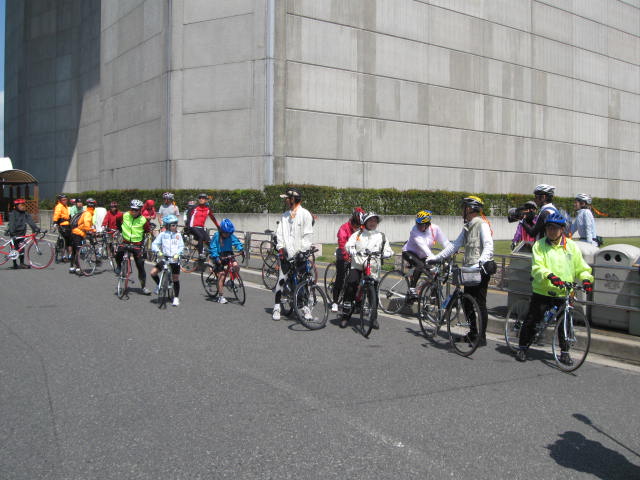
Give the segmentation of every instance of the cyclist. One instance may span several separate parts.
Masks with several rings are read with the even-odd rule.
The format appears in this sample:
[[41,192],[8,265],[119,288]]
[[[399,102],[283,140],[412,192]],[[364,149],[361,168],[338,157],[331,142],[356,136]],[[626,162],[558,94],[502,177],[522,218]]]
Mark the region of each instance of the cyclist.
[[119,246],[115,257],[117,265],[115,271],[116,276],[120,274],[122,261],[125,251],[125,247],[133,247],[131,253],[134,258],[143,294],[150,296],[151,292],[146,286],[146,275],[144,263],[142,256],[142,246],[145,233],[150,231],[150,227],[149,223],[145,217],[141,215],[141,210],[143,203],[137,199],[132,199],[129,211],[123,214],[122,221],[120,228],[123,244]]
[[93,223],[94,229],[98,232],[103,232],[103,221],[107,213],[107,209],[100,206],[96,206],[94,212],[93,219]]
[[304,267],[306,261],[302,253],[311,249],[313,234],[313,219],[311,213],[301,205],[302,201],[302,194],[297,188],[288,188],[285,193],[279,196],[284,199],[287,210],[283,213],[276,231],[278,256],[280,265],[279,276],[275,289],[275,302],[272,313],[272,320],[280,320],[281,316],[280,304],[282,289],[288,280],[291,273],[290,268],[292,259],[296,269]]
[[116,201],[112,201],[109,206],[109,209],[102,222],[102,227],[110,231],[114,230],[119,229],[120,225],[122,222],[123,213],[118,210],[118,204]]
[[[588,294],[593,291],[593,277],[590,268],[583,258],[580,250],[575,243],[564,235],[565,219],[561,214],[553,213],[545,218],[545,236],[534,244],[532,252],[532,265],[531,274],[533,278],[532,286],[533,292],[530,302],[528,314],[520,330],[519,349],[516,354],[516,359],[522,362],[527,359],[527,351],[534,333],[536,323],[541,320],[545,310],[554,306],[560,307],[564,305],[564,290],[562,286],[564,282],[572,282],[577,278],[582,281],[585,290]],[[559,341],[561,348],[561,362],[567,365],[572,365],[572,361],[561,329],[559,329]]]
[[540,210],[538,215],[535,217],[523,218],[520,223],[526,233],[537,240],[543,237],[545,232],[545,218],[552,213],[559,213],[558,209],[554,206],[552,202],[555,191],[555,187],[547,184],[540,184],[534,188],[534,201]]
[[[463,267],[479,267],[481,274],[481,281],[479,285],[464,287],[464,292],[474,297],[478,304],[481,315],[480,324],[481,332],[474,331],[476,327],[474,322],[468,339],[474,342],[478,334],[480,336],[478,346],[486,346],[486,332],[488,317],[486,303],[487,289],[491,274],[495,273],[495,262],[493,262],[493,246],[492,232],[489,222],[484,215],[483,210],[484,204],[481,198],[474,196],[464,197],[461,205],[464,224],[462,231],[454,242],[445,248],[437,255],[429,259],[428,263],[433,263],[449,257],[455,253],[462,247],[464,247]],[[456,341],[465,341],[462,337]],[[466,311],[472,311],[471,307]]]
[[[180,269],[178,261],[181,254],[184,248],[184,243],[181,235],[177,232],[178,217],[171,214],[166,216],[161,220],[165,228],[154,240],[152,244],[152,251],[157,253],[158,262],[150,272],[150,275],[157,285],[159,285],[159,272],[164,266],[165,261],[170,262],[173,284],[174,293],[173,306],[179,306],[180,302],[179,300],[180,284],[179,279]],[[157,286],[154,293],[158,294],[158,288]]]
[[71,232],[72,255],[71,264],[69,270],[70,273],[81,273],[78,257],[78,252],[81,246],[83,245],[88,234],[96,233],[93,224],[93,218],[96,205],[96,201],[92,198],[88,198],[86,202],[86,208],[78,220],[77,225]]
[[179,218],[179,209],[174,200],[174,194],[170,192],[164,192],[163,195],[163,204],[158,208],[157,217],[158,223],[162,225],[162,220],[168,215],[174,215]]
[[596,239],[597,236],[594,217],[592,211],[592,197],[585,193],[580,193],[576,195],[574,204],[576,212],[576,216],[570,227],[571,233],[578,232],[581,241],[589,243],[594,246],[598,246]]
[[[22,198],[17,198],[14,202],[15,209],[10,212],[9,217],[9,222],[8,227],[5,233],[14,239],[14,247],[17,251],[25,240],[24,238],[16,238],[26,235],[27,226],[29,226],[34,233],[38,233],[41,231],[34,222],[32,217],[26,210],[26,200]],[[21,250],[19,254],[20,267],[14,258],[12,269],[27,269],[31,268],[30,265],[25,265],[24,250]]]
[[65,241],[67,250],[66,255],[61,259],[64,261],[71,258],[72,251],[71,240],[70,217],[68,203],[68,197],[63,194],[56,195],[57,202],[54,210],[52,219],[53,223],[57,225],[60,235]]
[[79,198],[77,198],[72,200],[72,205],[69,209],[69,214],[71,218],[75,216],[76,214],[85,210],[87,208],[83,205],[83,201]]
[[[340,328],[345,328],[352,313],[352,305],[358,284],[362,276],[364,265],[367,258],[367,252],[380,252],[383,258],[390,258],[394,253],[388,241],[383,233],[378,231],[377,228],[380,221],[380,216],[373,212],[369,212],[364,215],[362,219],[362,224],[365,228],[353,233],[345,245],[345,248],[351,257],[352,264],[347,283],[344,296],[343,312],[340,324]],[[379,263],[382,261],[375,257],[371,259],[372,274],[377,274]],[[373,328],[378,329],[379,323],[376,315],[373,320]]]
[[187,222],[189,229],[189,233],[193,234],[197,239],[197,248],[201,259],[205,259],[204,247],[205,241],[208,246],[210,239],[208,232],[205,227],[207,217],[211,219],[218,228],[220,226],[214,214],[213,210],[209,205],[208,201],[209,197],[206,193],[200,193],[198,196],[198,201],[196,206],[192,209],[187,211]]
[[222,293],[226,274],[224,270],[226,264],[230,263],[233,270],[237,273],[240,268],[238,263],[235,258],[227,259],[220,258],[233,255],[234,249],[240,252],[244,255],[243,244],[234,234],[235,228],[233,224],[229,219],[225,218],[220,223],[219,231],[214,234],[209,246],[210,255],[215,265],[215,270],[218,275],[218,290],[219,294],[217,299],[218,303],[224,304],[228,302]]
[[190,233],[188,223],[189,225],[189,220],[191,217],[192,210],[194,209],[196,205],[196,201],[192,200],[189,200],[185,208],[183,216],[184,229],[184,233]]
[[351,259],[345,248],[345,244],[354,232],[358,231],[361,227],[361,221],[365,213],[364,209],[360,207],[356,207],[353,211],[350,219],[341,226],[337,234],[337,248],[335,253],[336,261],[336,275],[332,293],[333,302],[331,308],[332,312],[338,312],[338,301],[339,295],[343,287],[345,273],[350,264]]
[[[537,210],[537,204],[532,201],[527,201],[523,206],[518,208],[517,211],[518,219],[528,221],[532,226],[535,222],[535,218]],[[530,235],[525,231],[521,222],[519,222],[516,228],[516,231],[512,240],[511,249],[512,251],[516,246],[516,245],[523,241],[531,243],[531,244],[535,242],[535,238]]]
[[145,201],[141,211],[142,216],[146,218],[148,222],[154,221],[156,217],[155,202],[152,198]]
[[409,294],[415,297],[416,293],[415,288],[422,272],[426,274],[425,264],[425,260],[429,257],[433,256],[431,249],[438,241],[444,249],[451,243],[438,225],[432,224],[432,212],[428,210],[421,210],[416,214],[415,225],[411,230],[409,238],[402,248],[402,258],[409,263],[410,266],[414,268],[410,283]]

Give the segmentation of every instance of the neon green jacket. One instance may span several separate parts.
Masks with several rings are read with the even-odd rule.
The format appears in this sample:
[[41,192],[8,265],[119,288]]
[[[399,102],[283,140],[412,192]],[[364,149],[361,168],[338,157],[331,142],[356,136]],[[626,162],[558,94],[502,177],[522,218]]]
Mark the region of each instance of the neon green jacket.
[[533,256],[532,263],[533,291],[538,294],[548,296],[553,292],[558,296],[564,296],[564,289],[553,286],[547,276],[552,273],[564,281],[571,282],[586,280],[593,282],[594,278],[591,273],[591,268],[584,260],[581,251],[571,239],[564,238],[558,245],[553,245],[544,237],[534,243],[532,251]]

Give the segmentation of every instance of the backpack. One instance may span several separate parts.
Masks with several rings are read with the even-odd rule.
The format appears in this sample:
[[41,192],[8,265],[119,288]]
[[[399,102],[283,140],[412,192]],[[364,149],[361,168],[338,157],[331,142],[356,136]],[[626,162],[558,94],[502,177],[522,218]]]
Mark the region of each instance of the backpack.
[[84,212],[85,211],[81,211],[73,215],[73,216],[70,220],[70,228],[73,229],[78,227],[78,225],[80,218]]

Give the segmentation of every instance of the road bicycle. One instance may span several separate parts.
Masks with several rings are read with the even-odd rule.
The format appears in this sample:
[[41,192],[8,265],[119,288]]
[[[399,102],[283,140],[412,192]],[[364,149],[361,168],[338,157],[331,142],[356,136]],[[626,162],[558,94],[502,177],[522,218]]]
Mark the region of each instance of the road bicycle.
[[430,282],[422,274],[416,288],[415,296],[410,294],[410,290],[411,278],[414,270],[410,269],[405,273],[397,269],[386,272],[380,281],[379,288],[379,297],[380,307],[385,313],[392,314],[396,314],[403,310],[404,307],[411,307],[418,302],[419,296],[424,287]]
[[143,247],[136,245],[131,245],[123,244],[119,246],[124,249],[121,265],[120,272],[117,277],[116,292],[118,298],[122,299],[126,296],[128,297],[129,284],[135,282],[130,278],[132,269],[132,255],[134,255]]
[[[460,267],[454,267],[452,262],[445,261],[433,265],[430,270],[431,276],[429,283],[423,286],[418,299],[418,318],[421,329],[426,338],[432,340],[437,340],[442,326],[446,324],[448,341],[452,350],[465,357],[472,355],[479,346],[482,321],[480,309],[478,304],[474,297],[463,292],[463,276]],[[450,278],[455,289],[446,297],[446,290]]]
[[[53,244],[43,238],[47,232],[46,230],[38,233],[33,232],[28,235],[13,237],[7,240],[0,239],[0,265],[4,264],[9,260],[17,260],[21,252],[24,252],[25,260],[32,268],[39,269],[43,269],[49,266],[53,262],[55,254],[55,248]],[[15,239],[26,239],[18,249],[15,248]]]
[[57,237],[55,243],[55,253],[54,258],[56,264],[66,262],[70,259],[68,251],[68,244],[65,238],[62,234],[59,226],[54,223],[54,227],[57,232]]
[[378,283],[376,279],[382,265],[378,264],[378,270],[374,276],[371,266],[371,258],[381,258],[381,252],[371,252],[367,249],[365,252],[366,258],[363,264],[362,275],[357,287],[351,312],[345,312],[343,306],[343,318],[349,319],[352,313],[359,310],[360,314],[359,323],[359,332],[366,338],[369,336],[377,320],[378,296]]
[[156,253],[152,249],[152,244],[155,238],[154,232],[157,226],[154,222],[149,222],[151,229],[150,231],[145,233],[143,243],[144,248],[143,253],[144,258],[149,261],[154,262],[156,261]]
[[[275,250],[270,252],[263,261],[263,265],[261,271],[261,275],[262,281],[265,287],[270,290],[274,289],[277,283],[279,277],[280,267],[278,252]],[[309,259],[314,280],[317,282],[318,276],[317,267],[315,261],[315,253],[317,249],[311,251],[312,252]]]
[[[530,343],[544,349],[545,343],[549,341],[547,327],[554,327],[551,341],[551,350],[556,366],[564,372],[572,372],[579,368],[585,361],[590,347],[591,333],[589,321],[581,311],[575,308],[575,290],[584,290],[578,283],[564,282],[563,287],[565,291],[564,305],[547,309],[544,313],[543,318],[536,323],[534,335]],[[520,330],[529,312],[529,300],[518,300],[508,311],[505,323],[505,340],[507,345],[515,354],[519,349]],[[571,364],[565,363],[561,361],[562,350],[561,345],[562,339],[566,339],[566,347],[571,356]]]
[[308,329],[313,330],[323,328],[326,324],[328,317],[329,307],[327,298],[322,288],[316,284],[316,275],[312,261],[312,257],[317,249],[313,248],[306,252],[302,252],[297,255],[298,259],[286,260],[289,264],[289,272],[288,281],[284,284],[281,296],[281,313],[288,317],[294,310],[298,321]]
[[[277,261],[277,252],[276,248],[277,240],[276,231],[268,229],[264,231],[265,234],[270,236],[270,238],[262,241],[260,244],[259,249],[260,255],[263,260],[263,262],[266,261],[268,257],[274,257]],[[279,221],[275,223],[278,225]]]
[[[337,279],[337,265],[335,261],[326,267],[324,277],[324,288],[328,299],[333,300],[333,292]],[[345,271],[342,280],[342,287],[339,292],[335,303],[339,305],[343,303],[345,289],[351,266],[350,262],[345,262]]]
[[98,245],[94,235],[87,234],[82,245],[78,248],[77,255],[77,259],[81,274],[85,276],[92,276],[99,261],[99,256],[102,254],[98,254],[97,249]]
[[111,269],[115,270],[116,264],[115,257],[115,253],[120,240],[120,235],[118,230],[107,230],[100,233],[100,239],[96,249],[100,259],[108,261]]
[[246,293],[243,281],[239,272],[236,272],[232,266],[234,259],[242,254],[223,256],[219,258],[223,264],[223,268],[222,272],[216,272],[216,265],[212,263],[205,263],[203,271],[201,273],[201,281],[207,295],[211,298],[215,298],[222,294],[218,289],[218,280],[220,274],[224,274],[225,278],[224,287],[229,293],[224,296],[230,299],[235,299],[235,301],[241,305],[244,305],[246,298]]
[[[184,248],[180,258],[181,271],[187,273],[194,272],[197,268],[200,261],[199,253],[197,249],[197,239],[193,235],[183,231],[182,233],[184,245]],[[206,249],[209,246],[205,246]]]
[[[160,269],[158,287],[158,308],[166,308],[166,304],[173,301],[175,294],[172,271],[171,267],[172,263],[168,259],[162,260],[162,268]],[[179,259],[177,263],[179,264]]]

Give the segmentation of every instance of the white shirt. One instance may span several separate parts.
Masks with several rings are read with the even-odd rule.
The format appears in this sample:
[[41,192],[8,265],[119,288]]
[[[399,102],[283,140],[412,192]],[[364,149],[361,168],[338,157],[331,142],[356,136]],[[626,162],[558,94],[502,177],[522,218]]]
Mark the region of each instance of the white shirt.
[[276,248],[279,250],[283,248],[286,250],[288,258],[292,259],[297,253],[307,251],[311,248],[313,235],[313,218],[309,211],[299,205],[293,213],[291,210],[284,212],[276,230],[277,240]]
[[[394,255],[388,240],[384,237],[384,245],[382,245],[383,239],[383,234],[376,230],[365,230],[367,229],[353,233],[345,245],[345,249],[352,257],[351,267],[360,270],[362,270],[367,257],[365,253],[368,249],[371,252],[382,252],[382,258],[388,258]],[[372,272],[376,277],[380,266],[380,259],[375,257],[371,259]]]

